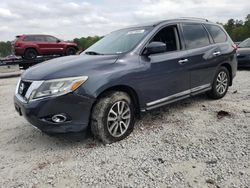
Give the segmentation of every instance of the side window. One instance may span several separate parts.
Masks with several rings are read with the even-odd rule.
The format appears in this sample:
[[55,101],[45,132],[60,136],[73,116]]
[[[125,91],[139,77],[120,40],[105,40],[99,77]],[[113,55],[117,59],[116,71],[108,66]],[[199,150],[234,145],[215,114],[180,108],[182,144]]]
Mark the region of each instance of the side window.
[[34,36],[26,36],[24,39],[24,41],[36,41]]
[[35,39],[35,41],[40,42],[44,42],[44,37],[42,36],[36,36]]
[[210,43],[207,32],[201,24],[183,24],[182,26],[183,30],[183,34],[185,42],[185,44],[187,49],[192,49],[206,46],[210,44]]
[[166,44],[166,52],[174,51],[179,50],[180,50],[180,44],[179,37],[178,33],[177,26],[167,26],[159,31],[153,38],[150,42],[162,42]]
[[227,41],[227,37],[224,31],[219,27],[214,25],[209,25],[207,24],[205,25],[207,29],[211,35],[214,40],[215,43],[219,43]]
[[50,36],[46,36],[46,41],[49,42],[57,42],[58,39],[54,37]]

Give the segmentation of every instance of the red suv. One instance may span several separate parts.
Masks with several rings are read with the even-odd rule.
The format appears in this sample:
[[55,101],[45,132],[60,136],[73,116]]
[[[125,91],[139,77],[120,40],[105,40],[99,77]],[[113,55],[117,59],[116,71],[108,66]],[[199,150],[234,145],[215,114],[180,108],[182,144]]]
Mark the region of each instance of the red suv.
[[69,42],[62,41],[59,39],[55,37],[48,35],[20,35],[22,36],[17,36],[16,39],[13,44],[13,48],[15,53],[15,55],[21,56],[26,59],[33,59],[41,55],[75,55],[78,49],[77,44]]

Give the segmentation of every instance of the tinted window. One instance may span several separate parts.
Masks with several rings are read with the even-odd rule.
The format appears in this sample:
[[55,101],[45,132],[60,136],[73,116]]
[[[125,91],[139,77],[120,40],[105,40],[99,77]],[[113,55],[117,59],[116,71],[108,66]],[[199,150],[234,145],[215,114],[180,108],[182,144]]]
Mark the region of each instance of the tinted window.
[[206,27],[209,32],[213,38],[215,43],[219,43],[224,42],[227,40],[227,37],[223,30],[219,27],[214,25],[206,25]]
[[24,41],[34,41],[32,42],[44,41],[44,37],[40,36],[26,36],[24,39]]
[[210,44],[208,36],[206,31],[202,25],[198,24],[183,24],[183,33],[185,41],[186,48],[189,49],[197,48],[206,46]]
[[59,40],[57,38],[50,36],[46,36],[46,41],[51,42],[57,42]]
[[36,36],[35,39],[35,41],[44,42],[45,40],[44,36]]
[[166,52],[180,50],[180,45],[178,33],[177,28],[176,26],[168,26],[159,31],[154,37],[151,42],[162,42],[166,44]]
[[35,41],[35,36],[26,36],[24,39],[24,41]]
[[250,46],[250,38],[249,38],[245,40],[238,45],[239,48],[249,48]]

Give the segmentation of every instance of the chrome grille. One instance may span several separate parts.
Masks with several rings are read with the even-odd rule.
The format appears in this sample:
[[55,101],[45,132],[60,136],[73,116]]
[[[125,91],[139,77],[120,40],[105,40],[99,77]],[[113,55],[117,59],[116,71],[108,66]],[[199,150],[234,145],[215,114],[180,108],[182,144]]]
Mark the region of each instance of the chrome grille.
[[21,80],[18,88],[18,94],[22,96],[22,97],[26,97],[25,96],[29,88],[32,83],[32,82],[25,81]]

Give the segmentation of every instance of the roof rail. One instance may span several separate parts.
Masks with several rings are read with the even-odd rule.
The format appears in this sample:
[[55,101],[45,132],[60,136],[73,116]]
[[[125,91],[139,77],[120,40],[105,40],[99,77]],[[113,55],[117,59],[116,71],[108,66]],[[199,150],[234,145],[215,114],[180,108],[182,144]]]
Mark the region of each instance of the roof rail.
[[176,19],[184,19],[197,20],[203,20],[207,22],[211,22],[207,19],[203,18],[189,17],[180,17]]

